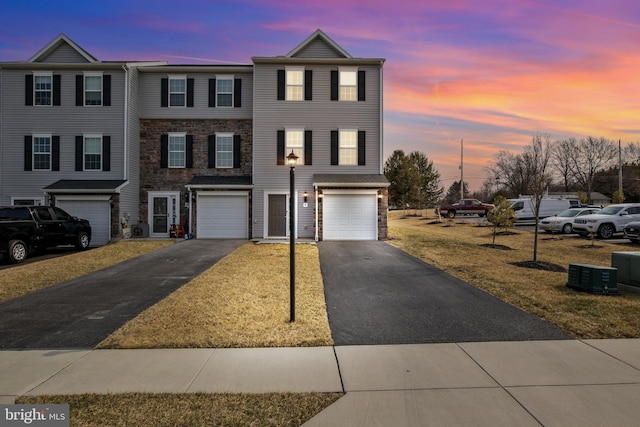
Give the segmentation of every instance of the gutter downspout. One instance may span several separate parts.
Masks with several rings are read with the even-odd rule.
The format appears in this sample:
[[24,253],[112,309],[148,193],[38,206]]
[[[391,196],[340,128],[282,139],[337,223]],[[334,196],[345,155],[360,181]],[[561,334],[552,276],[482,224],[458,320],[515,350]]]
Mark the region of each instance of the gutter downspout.
[[188,232],[192,236],[193,236],[192,223],[192,210],[193,196],[191,187],[187,187],[189,200],[188,215],[188,219],[189,223]]
[[315,200],[315,241],[318,242],[319,238],[319,232],[318,228],[319,222],[319,207],[318,200],[319,202],[318,190],[318,186],[314,184]]
[[123,65],[122,67],[125,73],[124,98],[124,110],[123,137],[124,141],[123,146],[123,162],[124,166],[123,173],[123,178],[125,181],[128,180],[129,172],[128,168],[129,166],[128,152],[129,148],[129,86],[129,74],[127,66]]
[[383,167],[384,161],[383,155],[384,155],[383,149],[384,145],[383,126],[383,110],[384,112],[383,105],[383,62],[380,65],[380,91],[379,89],[380,97],[380,137],[379,135],[380,141],[380,169],[379,173],[382,174],[385,172]]

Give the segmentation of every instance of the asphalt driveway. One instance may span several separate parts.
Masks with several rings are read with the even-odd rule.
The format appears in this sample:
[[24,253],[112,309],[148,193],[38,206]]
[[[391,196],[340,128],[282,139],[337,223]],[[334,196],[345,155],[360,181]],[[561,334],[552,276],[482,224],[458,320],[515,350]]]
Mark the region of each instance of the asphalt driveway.
[[209,268],[222,258],[246,242],[242,240],[214,240],[198,239],[183,241],[91,274],[0,303],[0,349],[92,348],[123,324]]
[[335,345],[354,345],[509,341],[572,339],[558,328],[430,265],[384,242],[318,242],[329,322]]

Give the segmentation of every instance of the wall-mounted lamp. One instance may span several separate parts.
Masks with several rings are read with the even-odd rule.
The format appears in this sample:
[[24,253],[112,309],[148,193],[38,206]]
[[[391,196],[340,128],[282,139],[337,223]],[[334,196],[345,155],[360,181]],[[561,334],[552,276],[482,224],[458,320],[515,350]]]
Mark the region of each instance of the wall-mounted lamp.
[[308,193],[306,190],[303,194],[304,199],[304,203],[307,203],[308,201]]

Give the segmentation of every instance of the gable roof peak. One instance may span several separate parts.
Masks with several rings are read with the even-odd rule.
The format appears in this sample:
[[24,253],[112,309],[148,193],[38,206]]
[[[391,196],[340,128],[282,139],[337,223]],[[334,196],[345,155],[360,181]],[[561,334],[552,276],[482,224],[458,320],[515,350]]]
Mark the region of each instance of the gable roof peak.
[[333,49],[339,54],[345,58],[352,58],[352,56],[334,41],[325,33],[321,29],[317,29],[308,37],[287,54],[286,57],[294,57],[303,50],[316,39],[319,38]]
[[45,58],[61,45],[66,43],[88,62],[92,63],[96,63],[101,62],[74,42],[68,37],[65,34],[61,33],[27,61],[28,62],[39,62]]

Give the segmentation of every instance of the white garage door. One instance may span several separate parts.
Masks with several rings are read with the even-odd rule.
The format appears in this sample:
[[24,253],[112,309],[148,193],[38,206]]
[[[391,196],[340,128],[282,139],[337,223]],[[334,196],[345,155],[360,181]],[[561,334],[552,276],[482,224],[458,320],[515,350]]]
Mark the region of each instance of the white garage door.
[[248,239],[248,196],[245,192],[241,194],[198,195],[197,210],[197,238],[237,238]]
[[110,205],[108,200],[57,200],[56,205],[70,214],[79,218],[86,219],[90,222],[92,231],[91,246],[98,246],[107,244],[110,240]]
[[376,240],[377,236],[377,198],[375,194],[325,194],[323,204],[323,240]]

